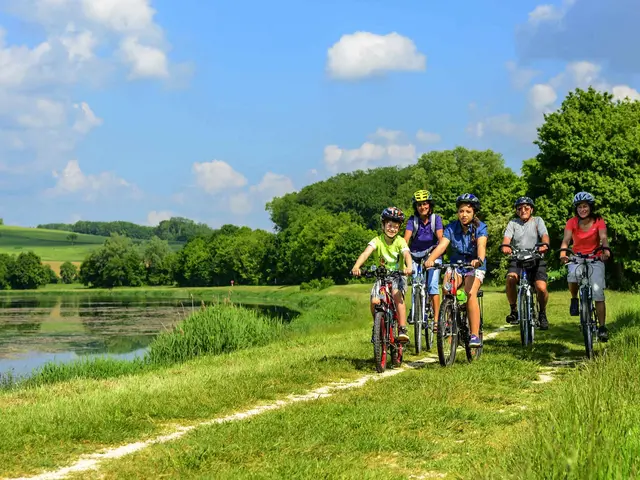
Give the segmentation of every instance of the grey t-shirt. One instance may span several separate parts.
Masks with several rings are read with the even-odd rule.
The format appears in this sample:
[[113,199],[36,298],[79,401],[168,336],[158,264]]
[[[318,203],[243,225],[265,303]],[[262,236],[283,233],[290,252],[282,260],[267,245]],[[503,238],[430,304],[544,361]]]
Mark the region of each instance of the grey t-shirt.
[[548,233],[547,229],[544,222],[541,217],[532,217],[525,223],[519,218],[515,218],[509,221],[504,233],[504,236],[512,239],[511,244],[517,249],[533,249],[539,238]]

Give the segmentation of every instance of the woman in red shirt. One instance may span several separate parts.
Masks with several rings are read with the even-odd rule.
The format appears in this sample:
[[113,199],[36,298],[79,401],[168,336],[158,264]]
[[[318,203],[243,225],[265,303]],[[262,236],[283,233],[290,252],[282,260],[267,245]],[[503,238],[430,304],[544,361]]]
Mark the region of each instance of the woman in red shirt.
[[[576,215],[567,221],[561,248],[568,248],[569,243],[573,241],[572,249],[575,253],[590,254],[600,246],[608,248],[602,251],[601,258],[605,262],[609,257],[607,231],[606,225],[602,217],[595,212],[595,198],[589,192],[580,192],[574,196],[573,204]],[[606,342],[608,338],[608,331],[605,325],[606,317],[606,309],[604,291],[605,287],[605,274],[604,263],[600,262],[589,263],[592,292],[596,307],[596,312],[600,326],[597,332],[600,340]],[[570,315],[579,316],[579,309],[577,296],[578,292],[578,276],[576,272],[578,268],[584,268],[584,266],[572,263],[568,265],[568,282],[571,295]],[[566,264],[569,260],[564,250],[560,255],[561,261]]]

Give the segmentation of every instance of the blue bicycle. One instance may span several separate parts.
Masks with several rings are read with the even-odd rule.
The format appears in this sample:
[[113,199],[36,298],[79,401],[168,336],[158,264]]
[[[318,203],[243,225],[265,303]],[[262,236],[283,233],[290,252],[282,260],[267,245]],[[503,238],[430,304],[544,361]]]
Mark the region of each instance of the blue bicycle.
[[411,253],[412,259],[414,263],[414,271],[412,275],[412,281],[411,310],[407,320],[414,325],[414,337],[415,351],[416,355],[421,353],[423,346],[423,332],[427,351],[431,350],[433,345],[435,320],[433,307],[430,296],[427,293],[426,283],[428,270],[423,267],[423,259],[428,256],[435,247],[432,247],[424,251]]

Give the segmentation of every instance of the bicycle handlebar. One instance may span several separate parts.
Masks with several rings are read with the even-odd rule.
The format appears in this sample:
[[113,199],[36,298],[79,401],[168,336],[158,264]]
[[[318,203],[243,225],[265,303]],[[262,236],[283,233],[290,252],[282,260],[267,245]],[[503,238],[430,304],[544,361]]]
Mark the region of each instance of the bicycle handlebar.
[[502,249],[504,246],[510,249],[512,253],[510,254],[513,255],[519,253],[534,253],[540,255],[539,250],[541,247],[546,246],[547,248],[551,248],[549,244],[545,242],[541,242],[534,245],[533,249],[516,249],[510,244],[500,244],[499,248]]
[[573,250],[569,248],[561,248],[558,252],[569,252],[570,256],[569,262],[574,263],[581,263],[577,259],[597,261],[603,261],[602,258],[596,255],[598,252],[606,250],[611,254],[611,250],[609,247],[599,246],[591,252],[587,254],[577,253],[573,252]]

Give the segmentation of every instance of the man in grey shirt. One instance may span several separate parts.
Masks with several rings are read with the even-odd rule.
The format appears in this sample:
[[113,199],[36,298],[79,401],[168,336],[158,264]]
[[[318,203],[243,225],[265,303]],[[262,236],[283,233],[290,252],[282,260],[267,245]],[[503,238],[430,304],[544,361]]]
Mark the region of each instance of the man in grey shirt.
[[[528,197],[519,197],[514,204],[518,218],[510,220],[504,232],[503,244],[510,244],[516,249],[533,249],[538,242],[549,244],[550,239],[543,218],[532,216],[535,205],[532,199]],[[527,270],[527,276],[535,281],[535,287],[537,294],[539,310],[538,318],[540,329],[544,330],[548,329],[548,320],[546,316],[546,307],[548,299],[546,263],[542,258],[533,268]],[[515,260],[511,260],[508,270],[506,286],[506,293],[510,306],[511,312],[506,318],[507,323],[518,324],[517,299],[517,286],[521,272],[517,266]],[[548,246],[541,246],[538,251],[542,254],[548,250]],[[512,250],[508,247],[502,247],[503,253],[510,254]]]

